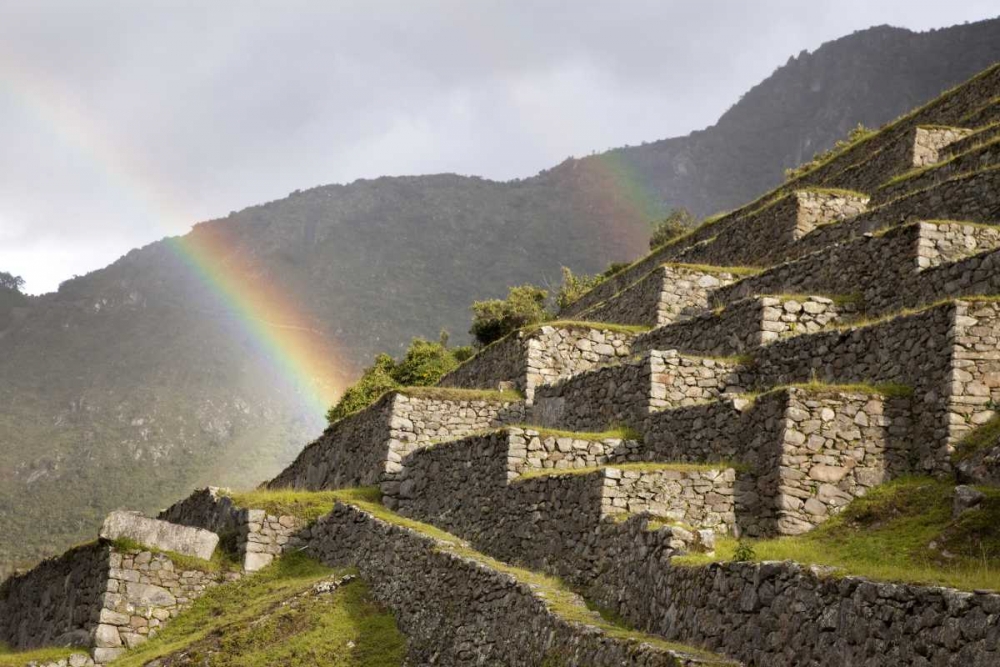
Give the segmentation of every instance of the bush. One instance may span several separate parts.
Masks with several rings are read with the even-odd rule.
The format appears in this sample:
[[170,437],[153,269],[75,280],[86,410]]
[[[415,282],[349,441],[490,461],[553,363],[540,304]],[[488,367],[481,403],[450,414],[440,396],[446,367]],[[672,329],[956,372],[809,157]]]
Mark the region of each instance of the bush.
[[503,300],[496,299],[476,302],[472,305],[473,321],[470,331],[480,346],[487,345],[522,327],[546,320],[549,316],[544,307],[549,293],[541,288],[529,284],[510,288],[507,298]]
[[655,224],[649,243],[649,249],[653,250],[686,233],[694,226],[696,221],[689,211],[683,208],[670,210],[666,218]]
[[756,553],[753,547],[750,543],[741,540],[736,547],[732,559],[736,562],[748,562],[756,559]]
[[575,275],[568,267],[562,267],[562,281],[557,296],[556,303],[559,309],[566,308],[576,301],[585,293],[603,281],[605,277],[604,274],[600,274],[591,276],[587,275]]
[[472,349],[468,347],[447,348],[447,334],[443,333],[440,342],[433,342],[420,338],[413,339],[403,358],[398,363],[389,354],[378,354],[373,365],[365,370],[360,379],[345,392],[336,405],[327,412],[327,420],[332,423],[369,406],[386,392],[408,386],[430,386],[436,384],[440,378],[472,355]]

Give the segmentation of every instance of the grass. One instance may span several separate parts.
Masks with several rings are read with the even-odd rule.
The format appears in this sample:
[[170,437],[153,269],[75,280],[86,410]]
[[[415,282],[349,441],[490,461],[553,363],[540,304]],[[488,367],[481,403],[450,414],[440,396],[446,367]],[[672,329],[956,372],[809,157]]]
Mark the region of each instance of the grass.
[[808,301],[810,298],[818,296],[831,300],[836,306],[853,305],[859,305],[863,303],[864,299],[863,294],[857,292],[850,294],[812,294],[790,293],[766,294],[756,295],[759,297],[768,297],[775,298],[784,303],[794,300],[801,302]]
[[603,322],[599,322],[572,320],[554,320],[537,323],[525,327],[519,330],[527,333],[539,330],[543,327],[548,326],[556,328],[569,328],[599,330],[605,330],[620,333],[640,334],[649,331],[652,327],[645,325],[631,325]]
[[432,400],[471,401],[508,402],[517,402],[525,399],[520,392],[513,390],[491,390],[429,386],[425,387],[404,387],[396,390],[407,397]]
[[[966,590],[1000,590],[1000,488],[979,488],[986,496],[982,509],[970,511],[952,520],[951,511],[953,484],[929,478],[905,478],[874,488],[867,496],[853,501],[839,514],[809,533],[799,536],[751,541],[756,561],[792,561],[838,568],[834,576],[856,575],[878,580],[948,586]],[[673,560],[679,565],[694,566],[709,562],[731,560],[738,542],[731,538],[717,540],[715,556],[692,555]]]
[[0,644],[0,667],[21,667],[30,662],[49,662],[67,658],[74,653],[87,653],[86,649],[78,648],[44,648],[21,651],[13,650],[5,644]]
[[581,597],[558,578],[504,563],[474,550],[459,538],[430,525],[400,516],[379,503],[364,499],[343,501],[371,515],[377,519],[396,526],[408,529],[436,541],[438,551],[476,562],[489,568],[508,575],[532,589],[535,595],[542,599],[550,611],[568,622],[584,624],[598,628],[608,636],[620,640],[647,644],[664,650],[679,651],[706,659],[705,666],[731,664],[715,654],[699,649],[671,642],[618,625],[587,606]]
[[216,548],[210,560],[201,559],[196,557],[151,547],[127,538],[118,538],[111,541],[110,545],[118,552],[135,553],[146,551],[168,557],[178,569],[186,571],[197,571],[212,573],[241,572],[242,564],[232,555],[221,548]]
[[878,384],[860,383],[838,384],[822,382],[814,379],[809,382],[777,385],[763,392],[751,392],[740,396],[751,400],[790,389],[799,389],[816,393],[851,393],[880,395],[886,398],[908,398],[913,396],[914,392],[912,387],[898,383],[882,383]]
[[538,432],[541,437],[554,437],[558,438],[567,437],[581,440],[594,441],[599,441],[611,439],[634,440],[642,440],[642,434],[634,428],[626,426],[618,426],[602,432],[577,432],[554,429],[527,424],[512,425],[517,428]]
[[1000,441],[1000,416],[995,416],[986,423],[972,430],[957,443],[952,454],[952,460],[955,464],[968,459],[980,451],[997,445]]
[[[1000,96],[992,98],[983,105],[966,114],[959,119],[959,123],[964,123],[973,118],[984,111],[984,110],[1000,103]],[[993,124],[985,127],[992,127]]]
[[757,275],[763,270],[759,268],[740,266],[741,267],[727,266],[719,266],[700,264],[676,263],[665,263],[666,266],[707,273],[730,273],[734,275],[745,276]]
[[599,466],[591,466],[579,468],[552,469],[535,469],[522,474],[514,480],[515,483],[525,480],[545,477],[586,475],[612,468],[625,471],[648,472],[673,471],[680,472],[704,472],[729,468],[741,468],[738,464],[726,462],[697,464],[693,463],[670,463],[639,462],[635,463],[608,464]]
[[237,506],[250,509],[261,509],[274,516],[289,515],[311,522],[330,512],[337,501],[358,500],[380,501],[382,493],[375,487],[365,487],[348,490],[320,491],[305,491],[289,489],[259,489],[243,492],[225,492]]
[[798,190],[801,191],[834,196],[839,196],[847,198],[862,199],[866,200],[870,199],[870,195],[857,191],[839,188],[813,187],[808,187]]
[[309,591],[317,582],[346,572],[328,568],[300,554],[288,554],[257,574],[210,590],[164,628],[160,634],[115,662],[117,667],[139,667],[159,658],[183,652],[195,663],[215,667],[262,667],[278,664],[293,667],[322,664],[334,667],[394,667],[402,664],[406,651],[405,638],[399,633],[392,616],[374,602],[365,583],[357,579],[343,585],[331,595],[296,597]]

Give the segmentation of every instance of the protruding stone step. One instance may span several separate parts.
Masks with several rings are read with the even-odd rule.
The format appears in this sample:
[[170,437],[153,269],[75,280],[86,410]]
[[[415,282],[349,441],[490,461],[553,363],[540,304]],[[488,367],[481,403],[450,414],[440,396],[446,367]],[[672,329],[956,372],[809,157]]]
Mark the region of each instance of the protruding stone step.
[[990,141],[975,145],[963,152],[943,161],[906,172],[884,182],[873,194],[873,201],[877,204],[888,202],[912,192],[924,190],[958,176],[975,173],[993,167],[1000,166],[1000,136]]
[[736,524],[743,535],[800,534],[821,523],[853,499],[889,478],[910,473],[910,440],[895,437],[892,425],[909,419],[910,402],[885,397],[877,387],[811,386],[780,388],[751,399],[729,398],[703,405],[666,410],[650,416],[643,431],[645,453],[648,459],[697,462],[729,460],[747,467],[735,491]]
[[939,160],[944,161],[966,152],[980,145],[992,142],[995,138],[1000,137],[1000,102],[996,106],[997,116],[998,120],[990,124],[983,126],[977,126],[972,133],[942,149],[939,155]]
[[675,255],[677,261],[711,265],[770,266],[787,258],[800,240],[819,226],[834,223],[859,215],[867,209],[869,198],[867,194],[845,190],[812,188],[795,191],[744,217],[736,224],[731,225],[706,242],[689,248]]
[[287,550],[302,547],[308,536],[305,521],[291,515],[270,515],[264,509],[239,507],[228,494],[213,486],[196,491],[186,498],[160,513],[159,518],[177,524],[205,529],[214,533],[227,536],[227,548],[234,549],[242,562],[244,571],[252,572],[263,568]]
[[[951,276],[958,265],[964,274],[965,260],[1000,248],[1000,228],[984,225],[948,222],[922,222],[892,229],[880,234],[863,236],[786,263],[717,290],[715,296],[720,303],[731,303],[758,294],[795,292],[812,293],[850,294],[852,290],[861,289],[864,307],[869,315],[881,314],[928,303],[937,298],[962,294],[959,286],[950,287],[951,279],[942,283],[941,275]],[[983,272],[992,271],[992,260],[984,268],[979,258],[976,263]],[[920,273],[935,268],[935,272],[924,275]]]
[[583,373],[556,384],[540,388],[536,391],[535,402],[530,412],[532,422],[549,427],[580,431],[595,431],[618,425],[626,425],[639,428],[649,415],[663,409],[714,400],[726,393],[744,391],[747,370],[741,365],[744,360],[683,355],[674,350],[652,350],[633,360]]
[[206,560],[210,560],[219,541],[219,536],[211,531],[147,517],[138,512],[114,511],[107,516],[100,530],[100,538],[111,540],[126,539],[144,546],[159,550],[170,551]]
[[411,451],[443,440],[459,438],[477,431],[524,421],[524,402],[510,392],[496,392],[431,387],[413,388],[390,392],[370,406],[331,425],[321,437],[306,447],[291,465],[266,485],[270,488],[289,488],[315,490],[375,485],[399,472],[401,459]]
[[641,280],[605,301],[583,312],[581,316],[592,321],[656,327],[697,316],[711,307],[711,295],[718,288],[735,282],[744,276],[753,275],[756,271],[742,268],[699,266],[680,264],[664,264],[651,272]]
[[868,324],[824,331],[779,341],[760,350],[755,356],[754,370],[757,383],[762,386],[818,380],[835,383],[892,383],[912,389],[913,417],[908,425],[900,419],[894,420],[893,429],[913,443],[912,455],[918,463],[914,470],[945,474],[953,470],[950,455],[955,443],[973,426],[986,422],[995,414],[994,406],[1000,403],[1000,353],[997,348],[1000,332],[1000,304],[991,299],[948,302]]
[[682,353],[722,357],[748,354],[762,346],[783,338],[815,332],[829,325],[844,322],[857,315],[860,309],[859,299],[854,297],[829,297],[802,295],[753,296],[688,320],[667,325],[638,336],[633,345],[633,351],[637,353],[657,349],[662,350],[675,349]]
[[503,389],[512,388],[524,394],[527,404],[532,402],[535,388],[628,356],[631,349],[631,342],[639,332],[639,328],[618,326],[597,322],[562,322],[558,321],[518,331],[484,348],[456,369],[442,378],[438,386],[475,389]]

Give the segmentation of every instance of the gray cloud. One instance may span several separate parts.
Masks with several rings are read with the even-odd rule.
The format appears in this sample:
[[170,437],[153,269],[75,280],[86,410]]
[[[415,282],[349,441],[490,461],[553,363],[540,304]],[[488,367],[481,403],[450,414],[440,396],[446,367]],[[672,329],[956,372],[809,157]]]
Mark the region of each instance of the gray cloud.
[[799,51],[881,22],[921,30],[985,18],[997,13],[993,0],[945,4],[897,0],[720,2],[508,1],[171,2],[7,0],[0,8],[0,218],[0,268],[25,275],[33,292],[52,290],[61,279],[105,265],[132,247],[187,229],[194,222],[287,194],[292,189],[371,176],[449,171],[501,179],[527,176],[573,155],[685,133],[711,124],[739,95]]

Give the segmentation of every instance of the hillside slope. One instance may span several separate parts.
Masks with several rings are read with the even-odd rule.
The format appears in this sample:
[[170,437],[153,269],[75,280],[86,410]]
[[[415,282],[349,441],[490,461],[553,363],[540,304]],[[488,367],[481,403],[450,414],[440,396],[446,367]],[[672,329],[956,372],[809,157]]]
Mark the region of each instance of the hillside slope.
[[[198,226],[192,235],[213,233],[229,240],[220,263],[250,261],[261,284],[278,282],[341,351],[343,375],[348,378],[377,351],[397,351],[413,333],[435,337],[442,327],[460,335],[467,328],[468,304],[522,282],[554,283],[562,263],[586,272],[642,252],[649,222],[670,206],[683,205],[703,214],[748,200],[782,179],[782,171],[832,144],[854,124],[879,125],[1000,59],[1000,19],[923,34],[885,27],[860,32],[795,58],[749,92],[712,127],[692,135],[565,162],[532,178],[503,183],[452,175],[388,178],[314,188]],[[66,283],[59,292],[8,306],[0,319],[0,435],[0,561],[50,554],[90,532],[109,509],[121,505],[150,511],[198,484],[247,485],[275,473],[320,426],[322,417],[276,379],[235,310],[212,291],[168,241],[133,251],[107,268]]]

